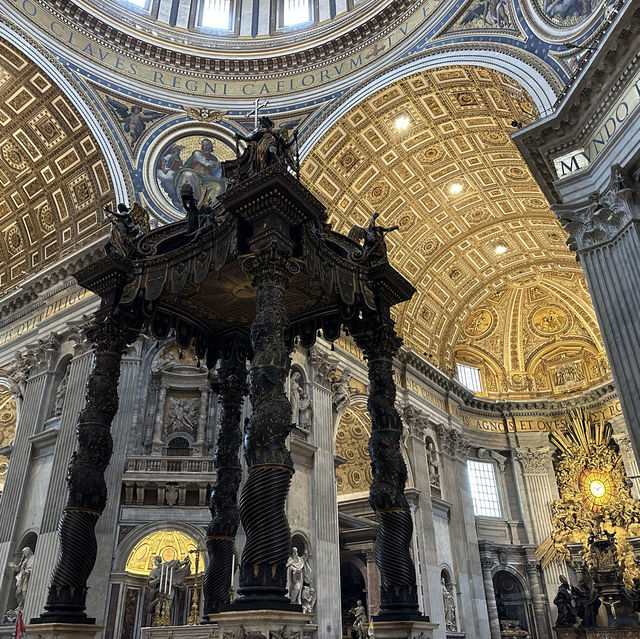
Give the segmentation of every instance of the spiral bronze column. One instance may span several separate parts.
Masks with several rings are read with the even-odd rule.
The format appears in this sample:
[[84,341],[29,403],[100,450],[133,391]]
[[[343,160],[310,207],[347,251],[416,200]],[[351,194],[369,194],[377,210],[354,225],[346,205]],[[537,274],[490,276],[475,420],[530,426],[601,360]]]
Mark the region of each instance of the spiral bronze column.
[[294,469],[291,456],[285,444],[291,427],[291,405],[285,393],[285,384],[290,364],[290,354],[285,338],[286,325],[285,292],[291,275],[298,270],[298,266],[273,244],[243,261],[243,267],[250,273],[256,293],[255,304],[255,317],[251,327],[251,343],[253,354],[249,377],[249,393],[253,414],[245,429],[244,449],[248,470],[248,477],[243,487],[240,502],[241,521],[247,537],[241,560],[239,595],[234,605],[250,609],[265,609],[291,608],[286,593],[286,564],[290,549],[290,531],[285,511],[285,503]]
[[58,528],[60,548],[56,567],[51,578],[45,610],[39,617],[32,619],[31,623],[95,623],[95,619],[89,619],[84,611],[86,606],[87,581],[95,564],[97,549],[95,526],[106,505],[107,491],[104,475],[112,453],[111,423],[118,409],[118,386],[121,358],[128,345],[136,339],[138,333],[112,314],[95,322],[86,332],[87,338],[94,343],[95,363],[87,383],[85,408],[79,414],[77,426],[77,448],[71,459],[67,475],[68,497]]
[[389,313],[386,309],[379,313],[352,323],[352,334],[357,344],[363,351],[367,360],[370,385],[368,408],[372,423],[371,437],[369,443],[373,480],[370,490],[370,504],[377,516],[379,526],[375,549],[375,560],[381,575],[381,618],[396,619],[423,618],[418,608],[415,566],[411,557],[410,550],[413,527],[411,511],[404,495],[407,472],[401,452],[403,425],[395,406],[396,388],[393,376],[393,358],[402,343],[396,335]]
[[211,521],[208,527],[206,540],[209,562],[203,581],[203,622],[207,623],[209,614],[219,612],[230,603],[230,593],[233,576],[232,569],[236,535],[239,523],[239,514],[237,494],[242,478],[242,472],[239,455],[242,439],[241,420],[243,399],[247,392],[247,373],[246,364],[248,349],[244,339],[239,336],[226,337],[217,380],[212,381],[212,387],[217,393],[221,409],[214,463],[217,474],[210,501]]

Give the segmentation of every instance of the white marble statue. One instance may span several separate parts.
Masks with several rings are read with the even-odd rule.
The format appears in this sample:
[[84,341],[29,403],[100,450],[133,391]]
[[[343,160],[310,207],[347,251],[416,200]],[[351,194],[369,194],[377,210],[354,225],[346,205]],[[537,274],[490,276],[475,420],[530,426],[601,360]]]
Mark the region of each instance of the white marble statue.
[[435,445],[430,440],[427,445],[427,455],[428,469],[430,485],[439,488],[440,486],[440,479],[437,465],[436,464],[436,458]]
[[302,430],[308,433],[311,431],[312,417],[312,404],[308,394],[309,393],[303,392],[300,399],[299,412],[299,418],[298,427]]
[[10,561],[9,566],[17,573],[15,577],[16,587],[15,594],[17,602],[15,610],[19,611],[23,610],[32,570],[33,564],[33,551],[28,547],[22,548],[20,561],[17,564]]
[[292,555],[288,558],[286,566],[287,570],[287,582],[288,594],[292,604],[302,604],[302,591],[304,583],[305,575],[307,571],[305,558],[300,556],[296,547],[292,547]]
[[349,401],[350,396],[349,383],[349,375],[346,371],[341,373],[334,369],[331,374],[330,381],[331,379],[332,404],[334,411],[339,412],[346,406]]
[[55,394],[54,407],[54,416],[60,416],[62,413],[65,398],[69,379],[70,367],[71,366],[67,366],[63,377],[59,384]]
[[444,612],[446,629],[449,630],[456,631],[457,629],[455,600],[450,586],[448,587],[443,576],[441,582]]
[[301,383],[301,373],[297,371],[292,371],[290,378],[290,391],[289,396],[292,414],[292,423],[300,427],[300,408],[303,391]]
[[303,613],[313,614],[317,597],[316,589],[308,585],[304,585],[302,589],[301,598],[302,605],[302,609]]

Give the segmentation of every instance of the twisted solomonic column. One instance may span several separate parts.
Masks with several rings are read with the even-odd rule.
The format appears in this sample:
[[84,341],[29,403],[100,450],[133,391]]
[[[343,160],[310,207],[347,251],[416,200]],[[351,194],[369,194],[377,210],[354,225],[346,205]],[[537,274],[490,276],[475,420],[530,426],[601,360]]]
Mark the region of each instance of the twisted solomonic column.
[[211,521],[208,527],[206,541],[209,558],[209,563],[203,579],[204,622],[208,622],[208,615],[222,610],[230,601],[235,540],[239,522],[239,512],[236,495],[242,479],[242,470],[239,457],[239,452],[242,439],[241,421],[243,398],[247,394],[246,369],[247,349],[239,338],[231,338],[231,343],[221,360],[217,381],[211,383],[217,393],[221,409],[214,463],[217,474],[210,501]]
[[252,276],[255,292],[255,317],[252,324],[250,336],[253,353],[249,377],[249,392],[253,415],[245,428],[245,457],[248,468],[248,477],[243,487],[240,502],[241,521],[247,537],[241,559],[239,596],[234,605],[254,609],[263,608],[274,609],[291,606],[286,595],[286,565],[290,549],[290,531],[285,510],[285,503],[294,469],[291,457],[286,445],[286,440],[291,428],[291,405],[285,393],[285,384],[290,364],[289,350],[285,338],[286,319],[285,292],[291,275],[299,270],[298,265],[272,245],[257,255],[245,259],[242,265]]
[[128,345],[137,338],[138,330],[129,327],[117,317],[111,315],[95,322],[86,332],[87,337],[95,346],[95,363],[87,383],[85,408],[79,414],[77,426],[77,448],[71,459],[67,475],[68,497],[58,528],[60,548],[56,567],[51,578],[45,610],[40,617],[33,619],[31,623],[95,623],[84,614],[88,581],[95,563],[97,551],[95,526],[106,505],[107,489],[104,474],[110,460],[113,445],[110,427],[118,408],[118,386],[121,358]]
[[368,403],[372,424],[369,446],[373,475],[373,480],[370,491],[370,504],[377,516],[379,527],[375,548],[375,560],[381,575],[380,618],[410,619],[419,617],[415,567],[410,552],[413,524],[410,508],[404,494],[407,472],[401,452],[403,425],[395,406],[396,388],[393,376],[393,358],[402,343],[396,335],[388,312],[353,323],[351,331],[356,343],[363,351],[367,359],[370,388]]

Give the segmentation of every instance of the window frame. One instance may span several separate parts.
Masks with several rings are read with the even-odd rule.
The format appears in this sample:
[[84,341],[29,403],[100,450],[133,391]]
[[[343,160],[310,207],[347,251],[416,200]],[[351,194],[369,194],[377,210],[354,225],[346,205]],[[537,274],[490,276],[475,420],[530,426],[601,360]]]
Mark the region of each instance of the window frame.
[[292,25],[284,25],[284,4],[285,0],[272,0],[271,5],[271,33],[284,32],[300,30],[318,23],[319,9],[319,5],[318,0],[307,0],[309,8],[309,20]]
[[[467,458],[467,474],[472,501],[474,516],[491,519],[505,519],[505,511],[501,491],[499,486],[497,470],[495,462],[474,458]],[[483,509],[476,506],[481,506],[481,502],[485,502],[492,503],[492,500],[488,500],[481,494],[476,494],[473,487],[478,485],[477,478],[472,476],[471,463],[490,468],[493,481],[496,508],[497,514],[493,512],[486,512],[487,508],[485,506],[485,512],[477,512]]]
[[238,2],[235,0],[229,0],[229,14],[228,27],[224,28],[209,26],[203,24],[203,19],[205,8],[206,0],[197,0],[196,4],[196,10],[194,13],[193,20],[190,20],[191,27],[207,33],[214,33],[224,35],[233,35],[238,33],[238,14],[237,10]]
[[[465,388],[471,392],[476,393],[480,393],[484,392],[484,382],[481,368],[461,361],[456,361],[456,368],[457,378],[460,384],[462,384]],[[477,372],[477,377],[479,385],[478,389],[471,388],[465,384],[462,380],[464,376],[465,371],[464,369]]]

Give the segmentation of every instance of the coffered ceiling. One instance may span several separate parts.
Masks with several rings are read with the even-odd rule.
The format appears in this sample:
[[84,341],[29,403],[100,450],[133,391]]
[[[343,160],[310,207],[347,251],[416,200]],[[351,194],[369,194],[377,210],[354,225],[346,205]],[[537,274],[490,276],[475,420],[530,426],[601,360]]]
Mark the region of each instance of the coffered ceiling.
[[363,225],[374,211],[380,212],[383,225],[399,224],[400,230],[387,235],[390,260],[418,289],[413,299],[396,310],[397,327],[407,345],[450,374],[458,360],[481,368],[484,394],[491,396],[533,397],[576,392],[610,377],[599,332],[581,268],[565,244],[566,236],[510,138],[514,122],[530,121],[535,115],[533,104],[521,87],[499,72],[477,67],[448,67],[413,75],[379,91],[345,114],[308,155],[302,169],[303,180],[329,208],[330,220],[338,231],[347,232],[353,223]]
[[25,278],[77,249],[105,231],[102,206],[112,200],[112,184],[102,155],[94,138],[69,100],[45,73],[13,47],[0,40],[0,93],[3,97],[0,107],[0,293],[6,292]]

